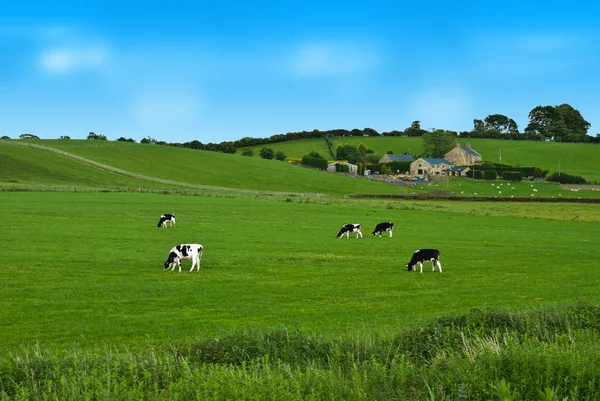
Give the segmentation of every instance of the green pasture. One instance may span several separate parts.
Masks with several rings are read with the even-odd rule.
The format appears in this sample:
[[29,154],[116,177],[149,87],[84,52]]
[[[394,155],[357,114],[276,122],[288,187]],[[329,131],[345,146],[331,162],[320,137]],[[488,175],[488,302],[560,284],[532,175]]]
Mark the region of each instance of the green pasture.
[[[476,138],[465,138],[460,140],[462,146],[471,143],[472,147],[482,155],[484,161],[514,165],[527,166],[535,166],[547,169],[552,173],[561,172],[582,176],[590,181],[600,182],[600,148],[598,144],[576,143],[564,143],[533,141],[514,141]],[[423,143],[421,137],[342,137],[332,139],[334,149],[340,144],[351,144],[357,147],[361,142],[368,148],[373,150],[382,156],[390,150],[396,153],[403,153],[407,152],[419,156],[423,151]]]
[[[385,184],[339,175],[321,172],[274,160],[266,160],[235,155],[171,147],[130,143],[83,140],[46,140],[33,142],[36,144],[57,149],[131,173],[148,177],[145,181],[126,179],[114,173],[107,174],[105,170],[91,171],[95,168],[49,151],[21,146],[6,141],[0,142],[0,159],[13,166],[0,174],[0,181],[10,182],[66,182],[61,177],[73,177],[73,183],[82,180],[77,174],[87,175],[91,178],[85,181],[86,185],[98,178],[97,182],[117,186],[132,182],[147,186],[164,187],[163,183],[151,183],[152,179],[173,181],[192,185],[258,191],[305,193],[315,193],[337,195],[352,193],[400,193],[401,189]],[[33,168],[38,172],[34,176],[28,172]],[[166,187],[178,187],[175,183]]]
[[[325,336],[392,335],[403,329],[417,326],[437,316],[488,308],[521,310],[573,301],[597,300],[600,273],[595,262],[600,256],[596,241],[600,236],[600,226],[593,221],[550,220],[542,216],[577,212],[579,205],[538,205],[545,211],[531,219],[521,215],[519,204],[498,212],[447,211],[448,206],[430,202],[428,210],[415,208],[413,202],[340,202],[332,204],[211,197],[120,193],[62,193],[4,192],[0,194],[1,245],[0,297],[4,306],[0,311],[0,340],[6,350],[33,343],[53,347],[111,344],[133,348],[192,338],[224,336],[236,330],[271,330],[291,327]],[[170,248],[178,243],[202,243],[205,247],[201,272],[188,272],[190,261],[184,261],[183,272],[164,271],[162,265]],[[432,273],[428,264],[423,274],[407,272],[405,266],[414,250],[427,247],[440,248],[443,273]],[[334,237],[343,223],[362,223],[364,239]],[[373,238],[369,233],[380,221],[393,221],[397,225],[393,237]],[[157,229],[158,216],[167,212],[176,213],[178,225],[173,229]],[[597,210],[589,204],[587,215],[592,220]],[[483,206],[473,202],[473,210]]]
[[[600,148],[597,144],[575,143],[563,143],[532,141],[514,141],[476,138],[465,138],[460,140],[463,147],[468,143],[483,156],[484,161],[524,166],[535,166],[547,169],[552,173],[559,172],[582,176],[589,181],[600,182]],[[416,156],[422,155],[423,149],[422,137],[380,137],[337,137],[331,138],[334,151],[338,145],[348,144],[358,147],[361,143],[381,156],[390,151],[398,154],[403,153],[410,153]],[[299,158],[313,150],[329,158],[329,152],[325,140],[320,138],[269,144],[253,147],[256,158],[263,146],[271,147],[276,152],[281,150],[289,157]],[[499,153],[503,157],[500,161]]]
[[[307,139],[288,141],[262,145],[250,146],[248,148],[252,149],[254,153],[253,157],[260,158],[260,150],[264,147],[270,147],[276,152],[281,151],[288,157],[295,158],[299,158],[312,152],[316,152],[320,154],[328,160],[333,159],[328,148],[327,143],[325,138],[314,138],[310,139]],[[241,156],[243,148],[237,149],[237,154]]]
[[476,180],[461,178],[447,177],[439,177],[439,180],[430,182],[412,182],[405,188],[404,193],[413,195],[418,194],[437,194],[464,197],[522,198],[527,198],[533,201],[537,198],[600,198],[600,187],[596,186],[591,187],[587,186],[572,186],[574,188],[564,187],[559,184],[547,182],[541,183],[525,180],[518,182],[512,182],[501,180],[495,180],[491,181],[483,180]]

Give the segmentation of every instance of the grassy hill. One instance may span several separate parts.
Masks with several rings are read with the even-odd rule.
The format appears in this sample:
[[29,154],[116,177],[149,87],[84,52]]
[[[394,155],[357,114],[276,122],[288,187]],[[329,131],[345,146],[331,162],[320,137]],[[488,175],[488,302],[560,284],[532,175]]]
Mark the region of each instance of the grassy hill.
[[[512,141],[474,138],[461,140],[461,144],[471,143],[473,148],[482,154],[484,160],[492,162],[499,162],[499,151],[501,147],[502,163],[525,166],[536,166],[550,170],[550,173],[559,171],[575,175],[580,175],[590,181],[600,182],[600,148],[599,144],[545,142],[533,141]],[[423,153],[423,143],[421,137],[337,137],[332,139],[334,151],[338,145],[347,144],[357,146],[361,143],[378,154],[382,156],[389,151],[396,153],[403,153],[407,152],[417,156]],[[289,157],[301,157],[313,150],[325,155],[330,155],[325,139],[310,139],[263,145],[254,147],[256,158],[262,146],[268,146],[277,151],[281,150]]]
[[[339,195],[351,193],[401,193],[404,189],[385,184],[334,174],[325,173],[288,164],[280,161],[180,148],[120,142],[77,140],[40,140],[33,143],[59,150],[139,176],[135,179],[76,161],[49,151],[18,145],[16,141],[3,141],[0,145],[1,165],[0,182],[48,185],[119,186],[128,185],[142,185],[148,187],[178,187],[177,182],[190,185],[259,191],[306,193],[317,193]],[[153,182],[153,179],[167,181],[170,185],[163,182]]]

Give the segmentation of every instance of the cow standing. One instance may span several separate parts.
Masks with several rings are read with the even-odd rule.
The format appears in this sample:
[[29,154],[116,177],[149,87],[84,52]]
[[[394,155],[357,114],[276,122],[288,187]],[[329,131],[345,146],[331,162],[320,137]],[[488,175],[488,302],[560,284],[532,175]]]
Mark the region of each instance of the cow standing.
[[415,266],[416,264],[420,264],[420,273],[424,272],[423,271],[423,262],[432,261],[432,272],[434,272],[436,264],[439,269],[440,273],[442,273],[442,269],[441,264],[439,261],[439,256],[440,252],[436,249],[421,249],[414,252],[412,256],[411,260],[406,266],[408,267],[408,271],[416,271]]
[[380,237],[382,236],[382,232],[389,231],[390,235],[390,239],[392,237],[392,233],[394,225],[394,223],[390,222],[384,222],[377,224],[377,225],[375,229],[372,233],[376,237],[378,233]]
[[345,234],[348,239],[351,232],[355,232],[357,234],[356,237],[357,239],[363,237],[361,231],[361,225],[359,224],[344,224],[338,234],[337,233],[337,238],[341,238]]
[[181,260],[192,260],[192,266],[189,272],[193,271],[195,266],[197,266],[197,271],[201,270],[200,269],[200,261],[202,256],[203,246],[200,244],[181,244],[176,246],[171,249],[168,258],[164,264],[164,269],[167,270],[172,266],[173,271],[177,265],[179,268],[179,272],[181,272]]
[[174,214],[163,214],[161,216],[157,226],[158,228],[163,227],[167,227],[172,226],[170,227],[175,227],[176,223]]

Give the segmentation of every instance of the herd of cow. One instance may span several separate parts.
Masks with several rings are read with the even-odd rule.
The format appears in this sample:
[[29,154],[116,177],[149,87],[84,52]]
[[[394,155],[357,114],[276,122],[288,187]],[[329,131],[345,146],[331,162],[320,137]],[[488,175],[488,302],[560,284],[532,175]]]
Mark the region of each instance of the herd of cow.
[[[181,260],[192,260],[191,273],[197,265],[197,271],[200,271],[200,260],[202,255],[203,247],[201,244],[181,244],[172,248],[167,259],[164,264],[164,270],[179,268],[179,272],[181,272]],[[409,271],[416,271],[415,266],[419,263],[421,274],[423,271],[423,262],[432,262],[432,273],[437,265],[441,274],[442,271],[441,264],[439,261],[439,250],[435,249],[419,249],[414,252],[410,262],[406,265]],[[363,237],[360,224],[345,224],[337,234],[337,238],[342,238],[345,234],[348,239],[351,232],[356,234],[356,239]],[[390,232],[390,239],[393,234],[394,223],[390,222],[378,223],[372,235],[381,237],[383,232]],[[175,214],[162,214],[158,223],[158,228],[165,227],[175,227],[176,223]]]

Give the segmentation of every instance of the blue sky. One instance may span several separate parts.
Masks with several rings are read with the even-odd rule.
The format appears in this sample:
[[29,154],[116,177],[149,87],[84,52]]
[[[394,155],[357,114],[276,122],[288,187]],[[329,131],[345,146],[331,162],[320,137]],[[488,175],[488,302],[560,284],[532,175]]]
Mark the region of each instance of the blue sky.
[[588,133],[593,136],[600,132],[600,7],[595,2],[459,1],[380,2],[306,1],[174,1],[170,2],[138,1],[23,1],[0,5],[0,134],[14,138],[23,133],[33,133],[42,138],[58,138],[61,134],[83,139],[92,131],[114,140],[121,136],[138,140],[148,136],[169,142],[217,142],[306,130],[372,128],[380,132],[405,129],[418,119],[423,129],[471,130],[474,121],[498,112],[516,120],[521,131],[527,126],[529,110],[537,106],[567,103],[579,110],[592,127]]

